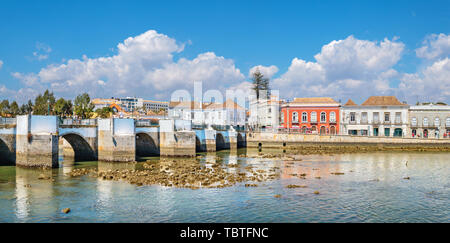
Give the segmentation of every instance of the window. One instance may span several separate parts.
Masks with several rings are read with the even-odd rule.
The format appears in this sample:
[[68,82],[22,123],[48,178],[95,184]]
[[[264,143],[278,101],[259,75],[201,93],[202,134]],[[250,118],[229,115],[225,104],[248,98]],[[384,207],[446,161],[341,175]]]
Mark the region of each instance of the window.
[[375,122],[379,122],[379,113],[378,112],[374,112],[373,115],[373,121]]
[[280,116],[281,122],[282,123],[284,123],[284,112],[281,112]]
[[417,126],[417,118],[415,117],[414,116],[411,120],[411,125],[413,126]]
[[316,112],[312,112],[311,115],[311,122],[317,122],[317,113]]
[[439,117],[436,117],[434,123],[435,126],[440,126],[440,121]]
[[351,112],[350,115],[350,122],[355,122],[356,120],[356,113],[355,112]]
[[308,119],[307,114],[308,113],[304,112],[302,114],[302,122],[308,122]]
[[326,123],[326,113],[325,112],[321,112],[320,121],[322,123]]
[[292,117],[292,122],[298,122],[298,113],[297,112],[293,112]]
[[331,112],[330,115],[330,122],[336,122],[336,116],[335,112]]
[[385,113],[385,116],[384,121],[389,122],[390,120],[390,113]]
[[396,112],[395,115],[395,122],[397,123],[401,123],[401,113],[400,112]]
[[368,116],[367,112],[362,112],[361,122],[366,123],[368,122]]
[[423,126],[428,126],[428,119],[429,118],[425,117],[423,119]]
[[446,120],[446,127],[450,127],[450,117],[447,117]]

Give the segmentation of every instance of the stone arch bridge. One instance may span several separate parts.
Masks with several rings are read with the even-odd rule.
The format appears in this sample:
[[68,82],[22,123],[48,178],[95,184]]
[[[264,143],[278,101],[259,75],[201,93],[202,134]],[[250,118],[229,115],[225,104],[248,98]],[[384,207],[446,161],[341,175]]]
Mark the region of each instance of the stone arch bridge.
[[[58,167],[58,161],[60,140],[72,148],[75,161],[85,161],[94,160],[124,162],[135,161],[136,157],[157,155],[164,156],[195,156],[197,152],[222,150],[223,149],[234,149],[245,146],[245,133],[232,130],[197,129],[192,131],[190,121],[174,120],[160,120],[160,126],[155,126],[143,121],[136,121],[132,119],[122,119],[116,118],[83,120],[83,122],[60,122],[56,116],[44,116],[24,115],[9,123],[0,123],[0,164],[14,164],[27,167]],[[180,122],[185,125],[179,126]]]

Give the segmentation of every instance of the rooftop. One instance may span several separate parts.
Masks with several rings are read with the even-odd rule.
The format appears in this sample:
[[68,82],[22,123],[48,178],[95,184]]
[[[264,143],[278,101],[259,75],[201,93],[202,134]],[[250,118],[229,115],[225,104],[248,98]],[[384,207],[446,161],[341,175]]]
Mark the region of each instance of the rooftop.
[[329,97],[312,97],[308,98],[294,98],[294,101],[290,103],[301,104],[315,104],[319,103],[324,104],[339,104],[335,100]]
[[401,102],[394,96],[370,96],[365,102],[360,105],[365,106],[406,106],[408,105]]
[[350,98],[344,106],[357,106],[357,105],[354,101],[353,102]]

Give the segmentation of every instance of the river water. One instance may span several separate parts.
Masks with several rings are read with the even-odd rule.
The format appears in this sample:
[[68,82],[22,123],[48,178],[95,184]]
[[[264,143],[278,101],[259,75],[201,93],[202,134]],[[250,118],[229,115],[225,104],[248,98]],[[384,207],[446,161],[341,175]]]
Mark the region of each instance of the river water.
[[[279,168],[280,178],[274,180],[259,182],[257,187],[245,187],[244,183],[224,188],[206,188],[195,190],[190,189],[156,186],[138,186],[122,181],[109,181],[88,176],[72,177],[65,175],[74,168],[88,168],[95,167],[99,170],[132,169],[137,168],[140,164],[125,163],[79,162],[61,161],[61,168],[46,171],[18,168],[11,166],[0,166],[0,222],[450,222],[450,153],[413,153],[389,152],[333,155],[312,155],[302,156],[302,161],[289,162],[277,159],[257,158],[258,152],[244,149],[237,152],[228,151],[206,154],[198,159],[199,163],[216,163],[217,156],[221,158],[217,163],[236,163],[243,167],[250,165],[261,168]],[[54,180],[39,180],[38,176],[43,173],[53,176]],[[62,214],[61,210],[68,207],[72,210],[69,214]],[[306,186],[302,188],[286,188],[291,184]],[[331,174],[336,172],[344,173],[339,175]],[[273,153],[280,151],[262,151]],[[297,175],[306,174],[303,178]],[[159,158],[145,158],[155,160]],[[278,193],[282,197],[275,197]],[[231,170],[240,168],[227,168]]]

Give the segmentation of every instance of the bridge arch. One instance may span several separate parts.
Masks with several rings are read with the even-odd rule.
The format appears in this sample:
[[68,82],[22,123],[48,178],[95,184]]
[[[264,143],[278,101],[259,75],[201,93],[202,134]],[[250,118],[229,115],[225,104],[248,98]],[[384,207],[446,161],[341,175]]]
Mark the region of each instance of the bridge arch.
[[14,164],[15,160],[15,155],[14,151],[12,151],[5,141],[0,137],[0,165],[7,165]]
[[237,147],[240,148],[245,147],[245,141],[242,135],[240,134],[242,133],[237,133]]
[[74,157],[75,161],[88,161],[97,160],[97,158],[95,150],[82,135],[75,133],[69,133],[65,134],[59,136],[63,138],[71,145],[71,146],[74,152]]
[[222,134],[221,133],[217,133],[216,136],[216,151],[217,151],[221,150],[226,149],[226,145],[225,140]]
[[196,153],[201,152],[203,152],[203,150],[202,146],[201,141],[197,135],[196,137],[196,148],[195,146]]
[[159,150],[157,145],[154,140],[149,134],[145,133],[137,133],[136,136],[136,155],[139,156],[143,157],[148,156],[157,155],[159,154]]

